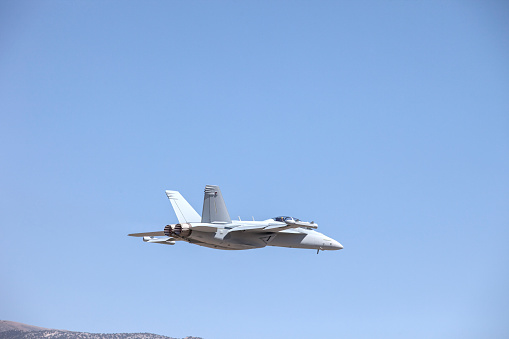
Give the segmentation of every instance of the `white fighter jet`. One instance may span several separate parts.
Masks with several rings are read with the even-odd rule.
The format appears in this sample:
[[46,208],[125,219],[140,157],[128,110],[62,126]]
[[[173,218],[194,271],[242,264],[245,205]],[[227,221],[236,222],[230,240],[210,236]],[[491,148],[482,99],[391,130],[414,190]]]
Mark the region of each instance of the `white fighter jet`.
[[197,213],[178,191],[167,190],[166,193],[178,218],[179,224],[166,225],[163,231],[128,234],[134,237],[142,237],[144,242],[173,245],[178,241],[182,241],[206,247],[227,250],[241,250],[259,248],[270,246],[294,248],[315,249],[317,253],[321,250],[340,250],[344,247],[335,240],[316,231],[318,225],[312,221],[304,222],[292,217],[281,216],[261,221],[251,221],[231,220],[220,190],[218,186],[206,185],[202,216]]

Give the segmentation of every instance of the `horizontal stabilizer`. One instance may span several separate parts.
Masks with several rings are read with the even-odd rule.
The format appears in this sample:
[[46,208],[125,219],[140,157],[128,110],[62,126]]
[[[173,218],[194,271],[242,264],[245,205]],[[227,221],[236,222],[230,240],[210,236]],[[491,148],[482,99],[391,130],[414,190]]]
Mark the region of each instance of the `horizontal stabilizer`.
[[150,232],[138,233],[128,234],[128,236],[137,237],[141,237],[150,236],[148,237],[157,236],[165,236],[165,235],[164,231],[157,231],[155,232]]

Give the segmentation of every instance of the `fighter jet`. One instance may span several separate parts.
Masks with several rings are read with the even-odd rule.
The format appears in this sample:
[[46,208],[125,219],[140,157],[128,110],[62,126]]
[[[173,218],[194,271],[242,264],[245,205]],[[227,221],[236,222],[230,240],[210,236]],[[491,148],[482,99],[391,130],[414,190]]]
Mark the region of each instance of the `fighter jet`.
[[142,237],[144,242],[170,245],[174,245],[178,240],[210,248],[226,250],[242,250],[260,248],[271,246],[293,248],[314,249],[319,251],[344,249],[342,245],[335,240],[314,230],[319,226],[314,222],[305,222],[293,217],[281,216],[259,221],[231,220],[219,187],[208,184],[205,188],[202,216],[197,213],[178,191],[167,190],[166,194],[169,199],[178,219],[179,223],[166,225],[163,231],[128,234],[134,237]]

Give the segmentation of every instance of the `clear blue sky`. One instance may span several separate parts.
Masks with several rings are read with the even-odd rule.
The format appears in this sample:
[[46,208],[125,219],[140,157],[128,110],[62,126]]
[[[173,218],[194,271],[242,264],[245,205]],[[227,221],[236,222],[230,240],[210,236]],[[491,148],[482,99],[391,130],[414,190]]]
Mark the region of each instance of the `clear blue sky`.
[[[498,1],[6,1],[0,2],[0,318],[46,327],[92,332],[150,332],[177,337],[193,335],[208,339],[261,338],[508,338],[509,329],[509,4]],[[314,251],[271,248],[247,251],[219,251],[181,243],[173,247],[146,244],[127,233],[158,230],[177,220],[163,190],[179,190],[200,213],[205,184],[220,185],[231,216],[262,219],[283,214],[318,222],[320,231],[340,241],[346,249],[317,255]]]

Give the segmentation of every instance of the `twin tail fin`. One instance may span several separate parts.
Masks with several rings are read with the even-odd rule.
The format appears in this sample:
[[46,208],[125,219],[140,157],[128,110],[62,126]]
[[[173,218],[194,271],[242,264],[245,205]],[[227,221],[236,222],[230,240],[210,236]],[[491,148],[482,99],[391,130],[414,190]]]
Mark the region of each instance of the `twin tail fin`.
[[166,190],[166,194],[170,201],[177,217],[180,223],[221,223],[226,224],[231,223],[231,220],[221,193],[219,186],[207,185],[204,192],[204,198],[202,216],[199,215],[178,191]]

